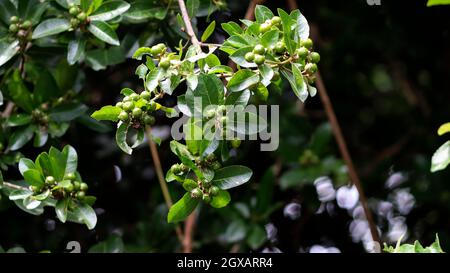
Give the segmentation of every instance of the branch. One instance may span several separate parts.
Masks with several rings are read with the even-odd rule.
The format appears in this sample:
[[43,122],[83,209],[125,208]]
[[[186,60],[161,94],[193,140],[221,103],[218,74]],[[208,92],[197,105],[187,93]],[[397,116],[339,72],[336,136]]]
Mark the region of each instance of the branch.
[[185,229],[183,245],[183,252],[186,253],[190,253],[192,252],[193,234],[195,229],[196,217],[196,210],[194,210],[188,217],[185,224]]
[[[163,195],[166,204],[169,209],[173,204],[164,176],[159,156],[156,145],[152,139],[151,136],[151,127],[147,126],[146,129],[146,134],[152,157],[155,169],[157,176]],[[185,244],[184,243],[182,231],[179,225],[176,226],[176,231],[178,239],[183,246]]]
[[27,188],[22,186],[17,185],[12,183],[7,182],[3,182],[2,184],[1,182],[1,185],[7,187],[18,190],[27,190]]
[[197,45],[201,45],[197,37],[196,36],[192,26],[191,21],[188,14],[184,0],[178,0],[179,7],[181,12],[184,23],[186,28],[186,32],[190,38],[192,44]]

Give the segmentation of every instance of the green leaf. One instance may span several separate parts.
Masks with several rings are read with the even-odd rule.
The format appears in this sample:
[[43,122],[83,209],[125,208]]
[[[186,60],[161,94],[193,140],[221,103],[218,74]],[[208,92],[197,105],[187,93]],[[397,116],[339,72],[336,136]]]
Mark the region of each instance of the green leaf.
[[9,25],[10,23],[10,19],[12,16],[19,15],[17,14],[17,10],[16,8],[12,2],[8,0],[1,0],[0,3],[0,19],[5,25]]
[[445,169],[450,163],[450,141],[446,141],[443,145],[439,147],[433,155],[431,161],[431,172],[434,172]]
[[118,120],[118,116],[122,110],[120,107],[108,105],[101,108],[101,109],[94,112],[91,116],[93,118],[97,120],[107,120],[117,122]]
[[19,41],[17,40],[15,40],[11,43],[6,43],[3,41],[0,42],[0,66],[1,66],[7,62],[14,56],[17,54],[20,48],[19,45]]
[[428,0],[427,5],[427,7],[438,5],[450,5],[450,0]]
[[218,194],[212,198],[210,205],[215,208],[221,208],[227,206],[231,199],[229,192],[225,190],[220,190]]
[[47,129],[43,127],[36,127],[35,131],[35,135],[33,143],[34,147],[42,147],[47,142],[49,134]]
[[147,22],[151,19],[163,20],[167,14],[167,7],[155,6],[154,2],[146,0],[139,0],[131,3],[131,7],[124,15],[125,20],[134,23],[142,23]]
[[29,185],[38,187],[42,187],[44,184],[44,178],[40,172],[38,170],[34,169],[30,169],[26,171],[23,173],[24,179]]
[[48,188],[47,190],[39,194],[31,196],[30,198],[38,201],[43,201],[47,199],[51,194],[51,192]]
[[67,122],[72,120],[80,116],[86,112],[88,108],[86,105],[77,103],[71,103],[69,104],[57,106],[52,109],[50,113],[50,117],[53,121],[58,122]]
[[294,14],[294,11],[293,14],[297,17],[293,19],[296,21],[296,33],[295,31],[296,36],[296,40],[306,40],[309,36],[310,32],[310,28],[306,18],[299,12],[301,11],[296,10]]
[[34,98],[34,102],[40,104],[48,102],[52,99],[57,99],[65,94],[60,90],[56,81],[52,74],[46,69],[42,68],[39,72],[37,81],[34,90],[33,94]]
[[112,1],[107,1],[100,6],[96,11],[89,16],[90,20],[93,21],[108,21],[124,13],[130,8],[130,4],[124,1],[120,0],[110,0]]
[[245,183],[249,181],[252,175],[252,170],[247,167],[238,165],[231,165],[233,166],[228,166],[220,169],[216,171],[213,181],[214,185],[215,185],[224,190],[236,187]]
[[34,133],[34,129],[35,127],[31,125],[28,126],[22,127],[15,131],[14,132],[9,139],[9,148],[12,152],[21,148],[28,142],[32,139]]
[[[307,86],[303,79],[298,67],[294,64],[292,64],[292,67],[293,73],[290,72],[286,70],[280,70],[282,74],[289,82],[292,88],[295,95],[303,102],[305,101],[308,95],[307,88]],[[301,85],[298,84],[300,83]]]
[[251,95],[250,90],[246,89],[248,90],[246,90],[239,92],[233,92],[228,94],[226,98],[225,105],[238,105],[245,106],[247,105]]
[[214,21],[212,21],[208,26],[203,33],[201,37],[201,41],[204,42],[207,40],[214,31],[215,30],[216,22]]
[[33,192],[27,189],[19,189],[17,190],[13,190],[9,195],[9,199],[14,201],[15,200],[21,200],[26,198],[32,195],[33,193]]
[[448,123],[442,124],[439,128],[437,132],[439,136],[440,136],[446,133],[450,132],[450,122]]
[[107,43],[112,45],[119,46],[120,44],[119,40],[116,33],[115,32],[112,28],[111,26],[104,22],[100,21],[91,21],[88,27],[88,29],[94,36],[103,41]]
[[55,211],[58,219],[63,223],[65,223],[67,219],[68,209],[70,201],[70,199],[69,198],[65,198],[57,201],[55,208]]
[[28,124],[32,121],[32,119],[31,115],[27,114],[14,114],[16,115],[12,115],[7,119],[6,124],[7,126],[11,127],[20,126]]
[[18,165],[19,169],[19,170],[22,175],[23,176],[26,171],[32,169],[37,169],[33,161],[29,159],[25,158],[21,158]]
[[35,29],[32,35],[32,38],[35,39],[41,38],[61,33],[62,32],[66,31],[71,27],[70,24],[69,20],[65,19],[47,19],[39,24]]
[[274,75],[274,71],[273,70],[269,65],[265,64],[258,66],[261,78],[261,82],[264,86],[268,86],[271,82],[271,78],[272,79]]
[[264,47],[269,48],[272,46],[274,46],[279,40],[279,31],[277,30],[271,30],[267,32],[263,34],[263,35],[261,38],[261,43]]
[[265,231],[261,226],[254,224],[251,228],[248,235],[247,240],[248,245],[254,250],[255,250],[262,246],[265,241],[267,240],[267,236]]
[[161,69],[157,68],[155,68],[148,73],[146,77],[145,85],[148,90],[151,91],[155,90],[159,83],[163,75],[163,73]]
[[84,56],[85,50],[86,40],[80,37],[79,38],[71,40],[68,45],[67,61],[70,65],[74,65],[77,62],[82,60]]
[[191,198],[190,193],[185,193],[184,196],[171,207],[168,214],[167,219],[169,223],[173,223],[177,222],[182,221],[194,211],[199,202],[199,199],[195,199]]
[[242,34],[243,32],[242,28],[235,22],[230,22],[226,23],[222,23],[221,26],[223,30],[229,34],[229,36],[238,35],[238,34]]
[[126,153],[130,155],[132,154],[132,149],[127,143],[127,135],[130,124],[126,122],[127,123],[120,122],[118,125],[118,127],[116,133],[116,142],[120,149]]
[[196,15],[198,10],[200,6],[200,1],[198,0],[187,0],[186,3],[186,8],[188,12],[189,17],[192,18]]
[[255,12],[255,16],[256,20],[258,23],[262,23],[269,19],[271,19],[274,15],[270,9],[262,5],[256,5]]
[[118,235],[114,235],[110,237],[105,241],[101,242],[89,248],[88,253],[120,253],[124,252],[125,247],[121,237],[117,236]]
[[278,13],[281,18],[282,22],[282,29],[284,34],[283,37],[284,42],[289,53],[292,55],[294,54],[295,47],[294,47],[291,34],[292,22],[291,17],[283,10],[279,8]]
[[19,1],[18,5],[19,17],[23,20],[30,20],[32,23],[34,25],[38,23],[42,15],[48,8],[48,3],[42,2],[38,0],[31,0],[27,1]]
[[232,92],[236,92],[244,90],[258,83],[259,81],[259,76],[252,71],[248,69],[243,69],[238,71],[237,71],[229,81],[227,85],[228,90]]
[[141,60],[144,55],[151,55],[151,48],[147,47],[140,47],[140,48],[136,50],[132,57],[134,59]]
[[[213,75],[203,74],[199,74],[198,79],[198,83],[196,89],[194,90],[188,88],[185,96],[187,105],[188,105],[190,111],[194,116],[199,117],[203,116],[203,111],[207,106],[214,105],[222,105],[224,101],[224,87],[222,82],[217,76]],[[199,102],[195,102],[201,98],[201,105]]]
[[18,106],[27,112],[30,113],[34,110],[34,105],[32,100],[32,96],[30,92],[27,88],[22,78],[19,69],[13,71],[13,73],[9,80],[7,87],[9,95],[14,102]]
[[77,168],[78,161],[78,157],[76,151],[72,146],[68,145],[67,145],[63,148],[62,153],[62,154],[64,158],[64,174],[73,173],[75,173]]
[[78,205],[73,211],[74,214],[77,219],[82,222],[91,230],[96,226],[97,221],[97,217],[92,207],[87,204],[83,203],[79,203]]
[[110,65],[115,65],[121,63],[125,60],[125,53],[122,47],[111,47],[107,49],[98,49],[87,51],[85,60],[88,65],[94,70],[100,70],[105,68]]

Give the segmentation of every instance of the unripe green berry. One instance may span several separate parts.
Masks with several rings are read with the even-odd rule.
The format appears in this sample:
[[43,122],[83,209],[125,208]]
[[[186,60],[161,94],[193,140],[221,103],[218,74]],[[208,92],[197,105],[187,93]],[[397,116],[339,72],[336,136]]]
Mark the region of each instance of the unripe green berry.
[[10,19],[10,23],[13,24],[15,24],[19,22],[19,18],[16,16],[12,16]]
[[301,47],[297,49],[296,48],[296,53],[300,59],[305,59],[307,56],[309,52],[307,48],[305,47]]
[[134,109],[134,102],[132,101],[128,101],[123,104],[123,109],[127,111],[130,111]]
[[132,116],[135,118],[139,118],[141,117],[143,113],[142,109],[141,109],[137,107],[133,109],[132,112]]
[[216,114],[216,110],[214,109],[209,109],[204,112],[204,117],[209,120],[210,119],[212,119]]
[[262,23],[259,28],[259,32],[262,33],[264,33],[270,30],[271,28],[273,26],[267,23]]
[[220,113],[225,113],[227,109],[228,108],[224,105],[220,105],[219,107],[218,105],[217,112]]
[[70,6],[69,13],[69,14],[73,15],[77,15],[79,10],[78,9],[77,7],[73,6],[71,8]]
[[115,106],[121,108],[123,107],[123,102],[117,102]]
[[209,194],[212,196],[216,196],[219,192],[220,191],[219,187],[215,186],[212,186],[209,190]]
[[190,169],[189,167],[182,163],[178,166],[180,167],[180,171],[184,173],[188,172]]
[[253,52],[256,54],[262,55],[265,54],[266,50],[264,46],[260,44],[258,44],[254,47]]
[[180,164],[175,164],[173,165],[172,165],[170,169],[172,173],[177,174],[181,173],[181,169],[179,165]]
[[317,70],[317,65],[314,63],[308,63],[307,65],[306,63],[305,69],[308,73],[309,74],[314,74]]
[[279,25],[281,22],[282,21],[280,17],[279,16],[275,16],[271,18],[271,23],[274,25]]
[[203,193],[202,192],[200,189],[201,188],[193,188],[195,189],[191,190],[191,198],[196,199],[201,197]]
[[151,97],[151,93],[147,91],[143,91],[140,93],[140,97],[143,99],[149,100]]
[[160,67],[164,69],[168,69],[170,66],[170,60],[167,58],[162,58],[159,64]]
[[139,95],[135,93],[133,93],[129,95],[129,98],[134,101],[137,101],[139,99]]
[[236,148],[235,149],[239,147],[240,146],[242,141],[240,139],[236,138],[236,139],[231,140],[231,143],[230,141],[232,148]]
[[21,25],[21,26],[23,29],[27,29],[31,27],[32,25],[31,21],[28,20],[24,21]]
[[119,117],[119,120],[123,121],[127,121],[129,118],[129,114],[125,111],[121,111],[119,114],[118,119]]
[[260,65],[264,64],[265,60],[265,56],[263,55],[256,54],[255,57],[254,62],[256,63],[254,64]]
[[51,184],[55,183],[55,178],[52,176],[47,176],[45,180],[46,185],[47,184]]
[[40,191],[40,187],[35,186],[31,186],[31,190],[36,193],[37,192],[39,192]]
[[13,24],[9,26],[9,31],[15,33],[19,31],[19,28],[17,24]]
[[69,180],[73,180],[76,179],[76,175],[73,173],[69,173],[65,175],[65,179]]
[[307,49],[311,49],[313,46],[313,41],[309,38],[305,39],[307,40],[303,40],[300,42],[300,46],[303,46],[307,48]]
[[81,191],[80,191],[76,193],[76,198],[81,201],[82,200],[84,200],[85,196],[85,192]]
[[85,192],[86,191],[88,190],[88,185],[85,183],[81,183],[80,186],[80,190]]
[[320,54],[316,52],[312,52],[310,55],[311,61],[314,63],[318,63],[320,60]]
[[203,194],[202,199],[205,203],[210,203],[211,199],[212,198],[208,195],[210,194]]
[[209,154],[206,158],[206,160],[211,162],[216,160],[217,159],[214,153]]
[[75,181],[74,183],[73,181],[74,189],[76,191],[80,190],[81,184],[79,181]]
[[155,118],[153,116],[149,115],[145,115],[143,119],[144,124],[152,126],[155,122]]
[[74,185],[72,183],[68,184],[65,188],[66,192],[72,192],[74,189]]
[[274,48],[276,53],[280,54],[284,53],[286,48],[284,43],[280,41],[276,43],[275,48]]
[[217,170],[221,168],[223,166],[218,162],[217,161],[213,163],[211,167],[212,167],[213,170]]
[[150,101],[149,104],[149,111],[150,111],[152,112],[156,110],[156,105],[157,107],[156,102],[152,101]]
[[254,60],[255,56],[256,55],[252,52],[249,52],[244,55],[246,56],[244,56],[246,61],[248,62],[252,62]]
[[132,100],[127,96],[125,96],[122,100],[122,102],[127,102]]
[[80,21],[84,21],[88,18],[87,17],[86,13],[82,12],[81,12],[77,15],[77,19],[79,19]]
[[71,18],[73,19],[70,19],[70,25],[74,28],[78,27],[78,26],[80,23],[81,22],[77,19],[75,18]]

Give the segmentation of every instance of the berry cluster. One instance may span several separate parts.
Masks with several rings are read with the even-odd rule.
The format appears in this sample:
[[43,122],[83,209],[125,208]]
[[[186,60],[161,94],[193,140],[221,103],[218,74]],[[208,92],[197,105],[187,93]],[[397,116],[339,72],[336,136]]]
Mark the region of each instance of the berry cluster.
[[156,104],[154,101],[150,101],[151,95],[150,91],[143,91],[139,94],[133,93],[129,95],[124,97],[122,101],[116,103],[116,106],[122,109],[118,117],[122,121],[131,121],[135,128],[139,128],[145,125],[153,125],[155,122],[155,118],[149,114],[156,110]]
[[171,64],[170,61],[169,56],[168,58],[167,48],[164,43],[159,43],[159,44],[152,46],[150,50],[151,56],[158,61],[158,66],[165,70],[169,68]]
[[10,19],[9,31],[13,35],[9,38],[13,40],[18,39],[21,43],[31,41],[32,37],[32,22],[28,20],[23,21],[23,20],[16,16],[12,16]]
[[49,116],[44,112],[42,108],[36,108],[38,109],[34,109],[31,114],[33,123],[36,124],[47,127],[49,120]]
[[58,181],[52,176],[47,176],[45,179],[45,183],[42,187],[30,186],[31,190],[36,194],[42,193],[48,190],[51,191],[52,195],[55,199],[61,199],[69,196],[77,199],[81,201],[85,198],[88,187],[86,183],[78,181],[77,176],[73,173],[68,173],[62,181]]
[[88,17],[86,13],[79,7],[81,6],[76,5],[73,3],[72,2],[69,6],[69,13],[72,17],[70,20],[70,22],[72,29],[76,29],[77,28],[81,25],[84,25],[88,23]]

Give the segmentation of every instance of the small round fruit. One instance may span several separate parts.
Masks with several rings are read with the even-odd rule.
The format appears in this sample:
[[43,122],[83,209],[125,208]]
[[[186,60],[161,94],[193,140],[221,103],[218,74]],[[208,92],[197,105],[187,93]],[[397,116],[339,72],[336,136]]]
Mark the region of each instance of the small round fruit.
[[127,111],[130,111],[134,109],[134,102],[130,101],[128,101],[123,104],[123,109]]
[[215,109],[209,109],[204,112],[204,117],[207,119],[212,119],[216,114],[216,113]]
[[212,186],[209,191],[209,194],[212,196],[216,196],[219,192],[220,191],[219,187],[215,186]]
[[307,49],[311,49],[313,46],[313,41],[309,38],[305,39],[307,40],[302,40],[300,43],[300,45],[306,47]]
[[274,25],[279,25],[281,22],[281,18],[279,16],[275,16],[271,18],[271,23]]
[[316,52],[312,52],[310,55],[311,61],[314,63],[318,63],[320,60],[320,54]]
[[88,185],[87,184],[83,182],[84,183],[80,183],[80,190],[85,192],[86,191],[88,190]]
[[127,112],[125,111],[121,111],[119,114],[118,118],[120,119],[118,120],[125,121],[129,119],[129,116]]
[[132,112],[132,116],[135,118],[139,118],[141,117],[143,113],[142,109],[141,109],[137,107],[133,109]]
[[140,97],[138,94],[134,93],[133,93],[129,95],[129,98],[134,101],[137,101]]
[[258,44],[254,47],[253,51],[255,54],[259,54],[260,55],[265,54],[266,50],[264,46],[260,44]]
[[170,60],[166,58],[162,58],[159,64],[160,67],[164,69],[168,69],[170,66]]
[[158,55],[163,52],[162,51],[157,45],[156,45],[152,47],[151,46],[150,53],[154,56]]
[[45,180],[46,185],[47,184],[51,184],[55,183],[55,178],[52,176],[47,176]]
[[73,173],[68,173],[65,177],[65,179],[72,180],[76,179],[76,175]]
[[202,199],[205,203],[210,203],[211,199],[211,197],[207,194],[203,194]]
[[74,189],[76,191],[80,190],[81,184],[79,181],[75,181],[74,183],[73,181]]
[[176,164],[172,165],[170,169],[172,173],[177,174],[179,174],[181,172],[181,168],[180,168],[179,164]]
[[15,33],[19,31],[19,28],[17,24],[13,24],[9,26],[9,31]]
[[309,74],[315,74],[313,73],[317,72],[317,65],[314,63],[308,63],[307,65],[306,63],[305,69],[308,73]]
[[23,29],[27,29],[31,27],[32,25],[31,21],[28,20],[24,21],[21,25],[21,26]]
[[77,15],[78,13],[78,8],[74,6],[73,6],[69,9],[69,13],[72,15]]
[[121,108],[123,107],[123,102],[117,102],[115,106]]
[[13,16],[10,18],[10,22],[11,24],[15,24],[19,22],[19,17],[15,16]]
[[31,190],[36,193],[37,192],[39,192],[40,191],[40,187],[35,186],[31,186]]
[[151,93],[147,91],[143,91],[140,93],[140,97],[143,99],[149,100],[151,97]]
[[220,105],[219,107],[218,105],[217,112],[220,113],[225,113],[227,109],[228,108],[224,105]]
[[74,28],[79,27],[77,26],[81,23],[80,22],[78,19],[74,18],[73,17],[70,21],[70,25]]
[[280,41],[276,43],[275,48],[274,48],[276,53],[280,54],[284,53],[286,48],[284,43]]
[[262,33],[264,33],[270,30],[271,28],[273,26],[267,23],[262,23],[259,28],[259,32]]
[[213,170],[217,170],[221,168],[223,166],[218,162],[217,161],[213,163],[211,167],[212,167]]
[[180,171],[185,173],[189,171],[190,168],[184,164],[182,162],[180,165],[179,163],[180,169]]
[[85,192],[81,191],[80,191],[76,193],[76,198],[81,201],[82,200],[85,198]]
[[248,62],[252,62],[254,60],[255,56],[256,55],[252,52],[249,52],[244,55],[246,56],[244,56],[246,61]]
[[88,18],[87,17],[86,13],[82,12],[77,15],[77,19],[79,19],[80,21],[84,21]]
[[123,102],[132,101],[130,100],[132,99],[127,96],[125,96],[122,100]]
[[236,139],[231,140],[231,147],[237,149],[235,148],[239,148],[241,144],[242,141],[240,139],[236,138]]
[[149,111],[153,112],[154,111],[155,111],[157,106],[156,103],[157,102],[151,101],[149,103]]
[[307,48],[305,47],[301,47],[297,49],[296,48],[296,53],[300,59],[302,59],[306,58],[309,52]]
[[164,43],[160,43],[155,46],[161,51],[159,52],[165,52],[166,50],[166,45]]
[[143,119],[144,124],[152,126],[150,125],[153,125],[155,122],[155,118],[153,116],[149,115],[145,115]]
[[254,62],[256,63],[254,64],[260,65],[264,64],[265,60],[265,56],[263,55],[256,54],[255,57]]
[[200,198],[202,195],[203,194],[201,190],[199,189],[201,188],[193,188],[195,189],[191,190],[191,197],[195,199]]
[[68,184],[65,188],[66,192],[72,192],[74,189],[74,185],[72,183]]
[[211,162],[216,160],[217,159],[215,154],[213,153],[209,154],[206,158],[206,160]]

